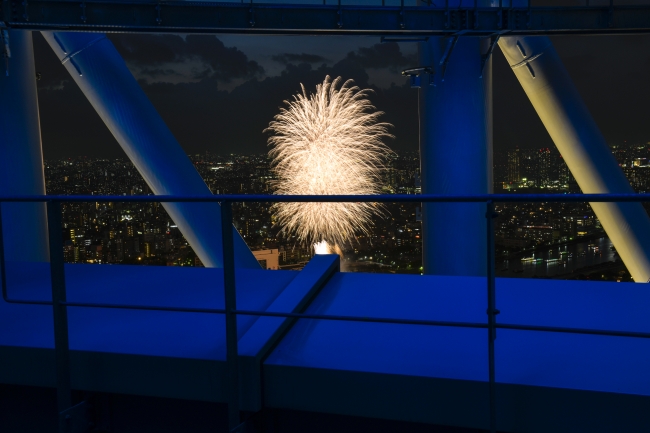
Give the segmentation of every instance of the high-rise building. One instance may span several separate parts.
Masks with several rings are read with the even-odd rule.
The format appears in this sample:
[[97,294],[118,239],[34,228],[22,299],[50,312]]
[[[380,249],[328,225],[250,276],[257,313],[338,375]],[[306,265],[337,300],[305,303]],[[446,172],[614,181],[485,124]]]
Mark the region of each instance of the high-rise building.
[[507,178],[506,179],[507,182],[518,182],[521,180],[520,165],[520,149],[516,147],[516,149],[508,152]]
[[537,158],[538,174],[538,187],[546,187],[550,185],[553,181],[555,179],[553,175],[555,164],[553,164],[556,154],[552,154],[550,148],[543,148],[538,150]]

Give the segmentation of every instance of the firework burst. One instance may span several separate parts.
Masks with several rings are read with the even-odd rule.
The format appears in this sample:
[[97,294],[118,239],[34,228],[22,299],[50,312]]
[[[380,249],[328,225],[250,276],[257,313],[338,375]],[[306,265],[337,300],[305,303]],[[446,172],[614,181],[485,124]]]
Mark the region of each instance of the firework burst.
[[[381,189],[381,172],[384,168],[385,159],[392,152],[381,140],[393,136],[387,132],[390,124],[377,121],[383,112],[378,112],[368,99],[369,90],[361,90],[350,80],[343,82],[340,77],[332,80],[327,76],[322,84],[317,85],[315,94],[307,94],[305,87],[301,84],[302,92],[293,97],[269,125],[268,131],[273,133],[268,142],[271,147],[272,166],[276,179],[272,185],[276,194],[291,195],[363,195],[378,194]],[[295,234],[299,242],[307,244],[319,243],[317,250],[331,252],[353,240],[356,233],[368,233],[372,215],[383,213],[380,207],[375,203],[279,203],[273,206],[273,211],[285,234]]]

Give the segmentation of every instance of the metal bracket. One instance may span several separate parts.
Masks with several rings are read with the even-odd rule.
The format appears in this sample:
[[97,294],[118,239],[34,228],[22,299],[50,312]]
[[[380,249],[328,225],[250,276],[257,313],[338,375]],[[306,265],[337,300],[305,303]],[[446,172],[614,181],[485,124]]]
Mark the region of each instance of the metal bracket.
[[434,69],[431,67],[425,66],[427,67],[418,67],[406,69],[400,73],[404,76],[409,76],[411,83],[411,88],[421,88],[421,79],[420,75],[425,74],[429,76],[429,86],[434,84],[433,76],[434,78]]
[[338,0],[338,7],[337,14],[338,18],[337,23],[338,28],[343,28],[342,17],[341,0]]
[[[482,78],[485,68],[485,66],[489,60],[492,54],[494,49],[498,42],[501,36],[501,33],[496,33],[498,34],[490,36],[491,40],[491,42],[487,52],[482,56],[481,65],[481,69],[479,78]],[[493,40],[492,38],[494,36]]]
[[403,29],[405,28],[404,15],[404,0],[401,0],[401,4],[400,11],[399,16],[400,14],[400,21],[399,25],[401,29]]
[[21,4],[22,4],[24,10],[23,17],[26,20],[24,21],[29,21],[28,5],[28,1],[27,0],[23,0]]
[[499,9],[497,13],[498,17],[498,21],[497,25],[498,29],[502,29],[503,27],[503,7],[502,0],[499,0]]
[[82,9],[82,14],[80,18],[85,25],[87,19],[86,12],[86,4],[85,0],[80,4],[80,6]]
[[534,55],[530,57],[526,57],[520,62],[514,65],[510,65],[513,70],[524,66],[526,67],[530,74],[533,79],[537,77],[534,70],[530,63],[539,57],[543,54],[543,51],[538,54]]
[[445,13],[444,11],[445,19],[445,28],[449,28],[450,26],[450,19],[449,4],[449,0],[445,0]]
[[613,0],[610,0],[609,4],[608,13],[608,27],[613,27]]
[[249,16],[249,23],[251,27],[254,27],[255,25],[255,14],[253,6],[253,0],[250,1]]
[[[488,316],[496,325],[496,319],[498,314],[499,315],[501,311],[495,308],[496,309],[490,310],[489,308],[486,312]],[[492,333],[491,337],[493,341],[496,340],[497,336],[497,331],[495,327],[492,331]]]
[[445,72],[448,65],[451,54],[459,38],[459,34],[457,34],[448,40],[446,49],[439,63],[441,67],[441,81],[444,81]]
[[2,40],[3,52],[3,56],[5,60],[5,75],[9,77],[9,58],[11,58],[11,52],[9,42],[9,36],[8,29],[3,25],[0,29],[0,39]]
[[59,413],[59,433],[84,433],[88,432],[90,428],[89,415],[89,404],[85,401],[84,401]]
[[159,26],[162,22],[161,15],[161,4],[159,3],[158,2],[155,8],[155,9],[157,12],[156,22]]

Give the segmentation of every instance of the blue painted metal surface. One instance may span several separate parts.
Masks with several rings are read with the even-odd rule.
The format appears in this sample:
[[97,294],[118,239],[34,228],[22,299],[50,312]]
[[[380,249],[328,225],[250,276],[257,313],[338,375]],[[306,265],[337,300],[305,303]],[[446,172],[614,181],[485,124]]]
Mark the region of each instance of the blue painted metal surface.
[[[445,415],[434,409],[411,419],[430,422],[445,420],[467,426],[487,426],[487,394],[486,329],[461,329],[410,325],[339,322],[301,319],[285,336],[265,364],[264,383],[267,401],[279,404],[289,392],[294,401],[304,401],[303,409],[319,400],[322,410],[340,410],[338,403],[369,392],[384,403],[384,414],[373,412],[375,416],[402,419],[419,405],[412,399],[443,393],[454,409]],[[222,315],[70,308],[73,385],[86,389],[225,401],[225,332]],[[535,412],[540,403],[532,390],[518,391],[503,386],[527,387],[650,396],[646,366],[650,359],[650,340],[641,339],[500,330],[496,345],[500,429],[511,432],[518,421],[512,405]],[[374,317],[485,322],[485,278],[337,273],[306,310],[310,313]],[[650,294],[643,285],[570,281],[497,279],[497,291],[502,322],[603,329],[650,331],[645,312],[650,304]],[[221,279],[221,269],[66,265],[69,300],[184,306],[222,307],[222,297],[214,287]],[[48,360],[37,351],[52,347],[51,306],[11,305],[0,302],[0,329],[12,331],[0,333],[1,370],[25,381],[28,368],[37,368],[28,381],[41,377]],[[238,271],[239,308],[269,310],[290,286],[296,271]],[[39,299],[48,299],[47,266],[10,264],[8,271],[10,294]],[[238,318],[241,343],[259,320]],[[346,413],[368,415],[366,404],[348,405]],[[33,361],[17,366],[11,362],[28,349]],[[206,374],[204,386],[187,368]],[[220,366],[199,364],[205,360],[222,362]],[[556,391],[551,401],[569,397]],[[129,371],[138,371],[142,377],[134,378]],[[270,277],[279,284],[270,288]]]
[[[242,409],[255,412],[261,410],[263,406],[262,395],[262,362],[290,328],[298,319],[285,317],[268,317],[260,316],[239,342],[239,350],[243,391],[242,396]],[[309,262],[274,301],[267,307],[266,312],[290,313],[302,313],[309,304],[334,274],[339,272],[340,266],[340,260],[338,255],[316,255]]]
[[[488,48],[489,39],[474,38],[453,39],[431,38],[428,42],[420,44],[420,64],[435,67],[434,84],[420,88],[421,128],[420,150],[422,190],[423,194],[455,195],[487,194],[492,192],[492,125],[491,64],[489,59],[481,78],[482,55]],[[485,206],[473,203],[455,204],[423,204],[422,218],[423,240],[423,266],[425,274],[477,276],[486,274]]]
[[[68,318],[70,325],[70,348],[74,351],[78,350],[143,355],[225,360],[225,327],[223,315],[69,307]],[[67,300],[73,302],[125,303],[176,307],[224,308],[223,275],[222,269],[169,267],[66,265]],[[52,325],[52,306],[8,304],[0,300],[0,346],[53,348]],[[237,303],[243,308],[264,310],[298,273],[294,271],[240,270],[238,272]],[[11,298],[51,300],[48,264],[9,262],[7,268],[8,293]],[[240,338],[257,319],[250,316],[239,316],[238,321],[238,334]],[[16,332],[3,332],[10,329]]]
[[[155,194],[194,195],[209,195],[210,191],[173,135],[146,96],[114,47],[104,34],[87,33],[42,32],[45,38],[88,99],[149,186]],[[206,267],[222,267],[222,257],[219,206],[215,203],[166,203],[165,208]],[[248,268],[260,268],[258,263],[237,231],[233,227],[236,266]]]
[[[45,195],[45,187],[34,63],[31,32],[15,30],[8,31],[11,57],[8,61],[8,68],[5,72],[4,58],[0,70],[0,195]],[[16,204],[2,203],[2,208],[4,221],[5,251],[10,260],[44,262],[49,260],[45,203],[28,203]]]
[[[339,272],[339,255],[316,255],[309,262],[265,311],[272,312],[300,313],[327,282],[332,275]],[[269,343],[274,345],[278,336],[278,331],[287,330],[285,325],[294,322],[285,318],[277,317],[259,317],[249,331],[242,337],[239,347],[239,354],[245,356],[257,356],[268,348]]]
[[[486,330],[322,321],[303,319],[296,324],[266,361],[267,365],[317,369],[367,372],[488,382]],[[650,340],[537,332],[499,330],[496,342],[496,379],[498,383],[520,384],[608,392],[650,395],[650,377],[644,371],[650,359]],[[308,309],[309,313],[381,317],[398,317],[466,321],[486,321],[485,278],[362,274],[341,273],[335,276]],[[501,312],[499,321],[505,323],[551,324],[580,328],[649,331],[650,325],[643,312],[650,306],[650,293],[641,285],[619,283],[514,279],[497,279],[497,295]]]
[[[346,397],[364,394],[369,402],[383,397],[383,405],[392,393],[413,386],[410,378],[419,378],[430,382],[432,388],[458,393],[456,382],[475,383],[465,388],[480,392],[487,366],[479,343],[490,330],[480,321],[462,319],[468,305],[485,307],[485,280],[481,278],[399,276],[380,276],[381,280],[357,274],[362,280],[335,275],[328,285],[335,284],[334,296],[326,290],[309,306],[310,318],[300,319],[298,323],[278,345],[265,364],[265,399],[274,406],[350,413],[350,409],[342,408],[332,389],[347,376],[363,389],[348,394],[349,383],[337,388],[346,391]],[[592,329],[587,327],[537,326],[502,322],[496,325],[512,340],[500,339],[495,359],[491,348],[489,355],[491,365],[489,374],[490,392],[490,430],[513,428],[512,416],[502,422],[496,415],[499,389],[510,389],[498,384],[493,388],[492,366],[502,359],[516,358],[524,337],[528,346],[526,355],[537,352],[536,356],[524,358],[527,363],[511,363],[503,376],[496,376],[499,383],[514,386],[540,387],[549,382],[557,389],[648,395],[639,390],[648,389],[648,381],[639,381],[636,376],[650,358],[650,332]],[[111,366],[101,369],[109,377],[93,378],[86,370],[96,362],[90,360],[102,350],[82,350],[76,352],[81,359],[78,388],[120,392],[127,388],[150,395],[172,396],[179,392],[188,396],[188,386],[175,381],[173,387],[156,385],[152,391],[151,377],[160,377],[168,361],[151,360],[154,370],[145,380],[127,375],[128,381]],[[466,289],[461,311],[451,306],[452,320],[445,320],[437,311],[426,311],[419,325],[399,323],[400,320],[419,320],[411,315],[418,306],[434,304],[428,296],[433,289],[418,287],[405,295],[407,277],[412,277],[411,283],[434,282],[442,284],[441,290],[446,293],[458,292],[461,287]],[[479,398],[466,408],[474,414],[470,419],[464,415],[465,404],[445,402],[447,423],[480,428],[486,425],[482,415],[484,407]],[[415,420],[438,423],[441,419],[439,414],[433,417],[419,415],[398,406],[380,414],[372,404],[356,408],[360,415]],[[217,381],[215,393],[203,386],[199,395],[212,401],[230,400],[238,392],[227,391],[223,384],[232,378],[233,369],[220,367],[217,375],[213,368],[209,376]],[[26,350],[39,350],[32,347],[14,348],[0,344],[0,351],[6,354],[4,364],[19,377],[29,376],[28,384],[38,384],[19,362],[27,356]],[[234,305],[229,306],[230,313],[248,317],[260,315],[260,319],[246,322],[247,332],[261,319],[287,316],[296,319],[300,316],[295,313],[265,312],[254,309],[233,310]],[[140,313],[155,313],[151,310],[138,311],[144,300],[129,303],[120,300],[102,311]],[[81,310],[100,307],[104,300],[87,302],[82,299],[64,304]],[[405,201],[421,200],[430,202],[449,201],[449,197],[440,196],[398,197]],[[359,196],[339,197],[302,197],[297,200],[359,200]],[[296,297],[296,291],[288,286],[287,292],[273,298],[281,304]],[[222,308],[186,310],[184,314],[224,313]],[[494,283],[488,280],[488,311],[494,307]],[[489,200],[487,217],[491,217],[491,195],[470,197],[477,201]],[[548,371],[547,366],[554,364],[571,367],[571,371]],[[118,362],[140,362],[132,356],[143,356],[140,352],[122,354],[128,356]],[[275,330],[262,345],[271,348],[278,337]],[[367,293],[359,297],[357,292],[370,288],[379,295],[375,300]],[[169,311],[154,311],[163,314],[179,314],[183,307],[172,306]],[[348,296],[351,292],[354,298],[370,300],[361,306],[355,305]],[[232,426],[239,422],[237,402],[233,407]],[[131,323],[136,335],[142,331],[142,322],[138,320]],[[377,380],[389,389],[371,393]],[[39,305],[21,305],[19,300],[8,307],[44,308]],[[622,200],[639,200],[645,196],[621,195]],[[647,425],[635,411],[633,424]],[[499,299],[509,296],[508,283],[505,290],[499,289]],[[595,200],[611,200],[616,198],[609,195],[598,195]],[[298,300],[304,306],[313,288]],[[267,298],[266,309],[275,310],[271,298]],[[295,197],[266,197],[275,201],[296,198]],[[218,197],[200,197],[200,201],[215,201]],[[193,364],[203,358],[183,357]],[[158,301],[151,309],[165,309]],[[324,315],[336,320],[320,320],[318,315]],[[522,279],[516,282],[515,289],[520,291]],[[607,380],[599,382],[598,374],[607,376]],[[468,199],[466,197],[451,197],[451,201]],[[416,395],[411,398],[430,400],[425,396]],[[438,344],[438,350],[432,350],[429,343]],[[123,344],[132,337],[121,335]],[[113,350],[100,357],[116,355]],[[390,196],[382,196],[377,201],[388,200]],[[562,360],[568,353],[572,362]],[[610,339],[612,336],[637,338]],[[49,205],[58,202],[49,197]],[[4,271],[16,269],[11,264]],[[48,330],[41,328],[39,332],[49,334]],[[554,350],[555,346],[562,347],[562,352]],[[230,228],[224,216],[224,227]],[[325,275],[321,273],[316,280],[321,280]],[[139,201],[151,200],[139,196]],[[153,358],[169,357],[162,354]],[[516,378],[511,383],[508,375]],[[540,195],[527,198],[540,199]],[[121,303],[125,310],[117,309]],[[287,387],[277,384],[287,382]],[[396,317],[396,313],[408,316]]]
[[[335,322],[304,319],[297,323],[269,357],[265,364],[382,373],[487,381],[487,360],[486,330],[430,327],[410,325]],[[307,309],[308,313],[397,318],[428,319],[485,322],[485,278],[475,277],[458,278],[411,275],[394,275],[339,273],[331,279],[328,285]]]
[[[584,7],[584,2],[554,2],[554,7],[548,7],[543,3],[525,0],[440,0],[421,2],[424,7],[415,7],[416,0],[306,0],[233,2],[183,1],[88,1],[78,2],[67,0],[31,0],[0,9],[0,20],[10,27],[33,30],[124,31],[130,32],[300,34],[397,35],[411,36],[424,35],[448,35],[460,32],[488,35],[502,30],[514,34],[613,34],[627,32],[649,32],[650,9],[644,0],[621,1],[593,0],[590,7]],[[503,7],[485,7],[499,4]]]
[[[483,381],[487,380],[485,330],[437,328],[421,326],[305,320],[298,322],[269,358],[266,364]],[[497,382],[506,383],[650,395],[650,378],[642,372],[650,359],[650,342],[643,339],[621,338],[500,330],[497,342]],[[311,313],[396,318],[430,319],[475,322],[485,320],[485,278],[339,273],[333,277],[307,311]],[[595,282],[510,279],[497,279],[501,322],[553,326],[650,332],[646,311],[650,303],[650,293],[642,285]],[[69,319],[71,326],[70,344],[73,350],[200,359],[226,360],[223,318],[217,315],[70,308]],[[214,287],[222,271],[208,269],[119,266],[66,265],[69,300],[135,303],[177,306],[203,306],[222,307],[222,297]],[[1,302],[0,329],[12,331],[0,333],[0,346],[53,348],[51,306],[11,305]],[[298,272],[240,271],[238,303],[244,308],[267,310]],[[48,299],[47,265],[12,263],[8,271],[10,294],[36,299]],[[238,318],[240,342],[256,320],[248,316]],[[181,290],[191,284],[193,291]]]

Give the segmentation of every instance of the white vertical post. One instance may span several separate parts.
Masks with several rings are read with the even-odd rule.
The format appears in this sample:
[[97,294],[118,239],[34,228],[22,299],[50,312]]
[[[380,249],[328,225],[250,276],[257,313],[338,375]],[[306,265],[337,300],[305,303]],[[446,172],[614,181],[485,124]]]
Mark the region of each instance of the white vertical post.
[[[45,195],[45,188],[34,60],[31,31],[11,30],[7,32],[11,54],[6,72],[4,60],[0,67],[0,195]],[[49,258],[48,234],[45,203],[3,203],[2,212],[6,259],[10,261],[39,262],[47,262]]]
[[[630,193],[634,192],[581,98],[548,37],[503,37],[498,44],[540,118],[575,178],[583,193]],[[646,282],[650,279],[650,219],[640,203],[590,203],[594,211],[635,281]]]

